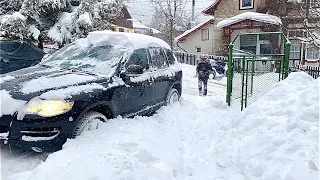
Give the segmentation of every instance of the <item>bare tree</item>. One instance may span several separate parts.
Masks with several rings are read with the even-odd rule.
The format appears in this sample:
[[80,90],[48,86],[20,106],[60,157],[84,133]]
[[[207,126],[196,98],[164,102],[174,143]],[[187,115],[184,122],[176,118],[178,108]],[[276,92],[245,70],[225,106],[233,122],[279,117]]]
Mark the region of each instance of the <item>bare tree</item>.
[[267,8],[270,13],[279,16],[282,20],[284,24],[284,28],[287,30],[289,24],[301,25],[301,30],[306,32],[304,37],[308,39],[310,44],[320,48],[320,22],[319,24],[320,18],[320,0],[271,0],[267,4]]
[[165,28],[169,31],[167,31],[169,34],[169,43],[172,49],[175,35],[175,22],[179,19],[183,18],[185,8],[187,0],[150,0],[150,1],[152,5],[155,10],[155,13],[159,16],[163,17],[165,20],[165,26],[170,28]]

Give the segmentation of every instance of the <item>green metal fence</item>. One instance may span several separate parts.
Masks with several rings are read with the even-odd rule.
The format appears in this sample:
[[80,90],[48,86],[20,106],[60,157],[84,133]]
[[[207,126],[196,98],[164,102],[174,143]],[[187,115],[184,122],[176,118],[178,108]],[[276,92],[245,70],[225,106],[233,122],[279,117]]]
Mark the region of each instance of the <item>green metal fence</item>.
[[[241,111],[250,104],[257,100],[264,93],[275,83],[280,81],[287,77],[289,72],[289,65],[290,43],[281,32],[274,32],[272,33],[267,33],[245,34],[238,35],[233,42],[229,45],[228,68],[227,92],[227,96],[226,100],[229,105],[231,104],[231,97],[236,100],[239,100],[241,104]],[[279,35],[285,40],[283,53],[279,53],[258,55],[242,50],[234,48],[234,43],[239,36],[252,35],[259,35],[261,34],[265,35],[268,34]]]

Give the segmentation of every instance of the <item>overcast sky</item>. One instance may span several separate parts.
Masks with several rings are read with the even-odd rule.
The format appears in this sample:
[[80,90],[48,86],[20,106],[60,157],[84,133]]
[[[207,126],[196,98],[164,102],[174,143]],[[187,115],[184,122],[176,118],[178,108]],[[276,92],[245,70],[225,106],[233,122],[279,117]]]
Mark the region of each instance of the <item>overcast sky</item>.
[[[150,24],[152,18],[153,10],[152,6],[150,4],[149,0],[129,0],[129,3],[126,3],[128,7],[129,12],[130,12],[134,19],[136,19],[140,21],[142,21],[143,24],[148,25]],[[215,0],[195,0],[195,14],[200,14],[202,10],[211,5]],[[192,4],[192,0],[187,0],[189,1],[185,10],[191,14]]]

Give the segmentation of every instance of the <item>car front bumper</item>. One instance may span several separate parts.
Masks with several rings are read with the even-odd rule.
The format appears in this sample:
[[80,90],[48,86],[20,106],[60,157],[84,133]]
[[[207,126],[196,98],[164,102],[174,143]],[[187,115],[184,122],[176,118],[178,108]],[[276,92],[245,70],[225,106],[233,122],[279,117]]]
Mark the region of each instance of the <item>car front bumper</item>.
[[67,139],[71,137],[72,132],[74,128],[74,122],[70,121],[70,118],[65,116],[48,119],[31,119],[17,120],[15,116],[11,116],[5,115],[0,118],[0,139],[6,144],[28,150],[32,150],[40,152],[47,152],[60,150]]

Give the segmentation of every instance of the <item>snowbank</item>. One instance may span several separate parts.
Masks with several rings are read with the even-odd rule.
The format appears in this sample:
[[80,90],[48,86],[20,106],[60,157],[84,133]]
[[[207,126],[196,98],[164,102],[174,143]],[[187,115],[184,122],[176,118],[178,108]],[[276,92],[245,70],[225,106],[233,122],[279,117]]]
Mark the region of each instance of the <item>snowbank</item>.
[[227,18],[221,21],[217,24],[217,27],[222,28],[244,20],[252,20],[265,23],[273,24],[278,25],[282,25],[282,22],[280,18],[279,17],[267,14],[258,13],[252,12],[247,12],[240,14],[230,18]]
[[[319,85],[320,79],[315,80],[310,76],[302,72],[291,73],[287,79],[274,85],[265,95],[246,109],[237,120],[232,123],[233,130],[226,135],[224,142],[217,147],[218,157],[218,162],[228,169],[236,169],[238,173],[243,174],[246,179],[256,179],[271,180],[275,179],[282,180],[300,180],[304,179],[313,180],[319,179]],[[231,159],[226,162],[226,158]]]

